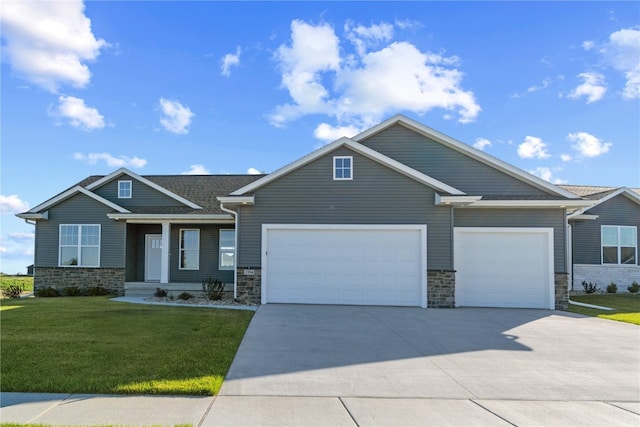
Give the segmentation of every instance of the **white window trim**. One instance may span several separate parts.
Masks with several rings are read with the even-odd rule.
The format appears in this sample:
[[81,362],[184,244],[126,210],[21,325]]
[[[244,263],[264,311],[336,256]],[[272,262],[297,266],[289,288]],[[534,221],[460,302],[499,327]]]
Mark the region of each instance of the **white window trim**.
[[[236,247],[236,240],[235,229],[219,229],[219,250],[218,269],[222,271],[235,270],[236,266],[236,256],[237,252]],[[233,256],[234,262],[234,266],[222,266],[222,233],[225,231],[230,231],[234,232],[234,245],[233,249],[234,257]]]
[[[635,226],[613,225],[601,225],[600,243],[601,255],[601,265],[606,266],[629,266],[638,265],[638,250],[637,227]],[[604,263],[604,247],[602,239],[603,231],[605,227],[616,228],[618,233],[617,254],[618,263]],[[633,229],[635,238],[636,236],[635,246],[625,246],[621,245],[620,236],[620,230],[623,228],[628,228]],[[621,248],[623,247],[628,248],[633,247],[635,250],[635,264],[627,264],[621,263],[622,258],[621,255]],[[606,246],[609,247],[614,247],[612,246]]]
[[[184,229],[180,229],[178,239],[179,237],[179,249],[178,266],[179,270],[190,270],[192,271],[199,270],[200,250],[200,229],[190,228],[186,228]],[[186,250],[182,246],[182,242],[183,240],[182,235],[184,231],[196,231],[198,237],[197,258],[196,267],[190,268],[182,267],[181,263],[183,250]]]
[[[354,169],[353,156],[334,156],[333,159],[333,180],[353,180],[354,173]],[[339,159],[349,159],[350,161],[350,177],[348,178],[339,178],[335,175],[337,171],[336,162]]]
[[[58,245],[58,266],[64,268],[100,268],[101,252],[101,245],[102,241],[101,236],[101,224],[59,224]],[[73,246],[69,245],[65,245],[64,247],[76,247],[78,251],[78,265],[63,265],[61,261],[62,253],[61,249],[63,246],[61,243],[61,231],[63,226],[73,226],[78,227],[78,244]],[[98,247],[98,265],[82,265],[82,237],[82,226],[97,226],[99,234],[99,245],[87,245],[84,247]]]
[[[133,190],[132,185],[132,181],[130,180],[119,180],[118,183],[118,198],[121,199],[128,199],[132,198],[132,194]],[[128,183],[129,187],[129,195],[127,196],[122,196],[121,191],[121,184],[125,184],[123,183]]]

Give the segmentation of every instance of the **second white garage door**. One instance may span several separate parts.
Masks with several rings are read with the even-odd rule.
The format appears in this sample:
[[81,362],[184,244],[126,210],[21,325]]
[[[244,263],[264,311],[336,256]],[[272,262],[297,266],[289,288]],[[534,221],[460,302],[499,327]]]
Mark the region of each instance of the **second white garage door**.
[[466,228],[462,227],[454,229],[454,267],[456,271],[456,281],[455,298],[457,306],[539,308],[554,309],[553,250],[553,228]]
[[262,303],[346,304],[363,305],[426,306],[426,225],[274,225],[264,224],[262,234]]

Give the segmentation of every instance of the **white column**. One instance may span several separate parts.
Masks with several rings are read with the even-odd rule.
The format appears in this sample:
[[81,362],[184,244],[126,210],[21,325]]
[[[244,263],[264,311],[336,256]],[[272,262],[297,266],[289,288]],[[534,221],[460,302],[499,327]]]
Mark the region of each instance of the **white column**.
[[162,239],[161,262],[161,270],[160,283],[169,283],[169,268],[170,264],[169,260],[170,240],[170,223],[166,222],[162,222]]

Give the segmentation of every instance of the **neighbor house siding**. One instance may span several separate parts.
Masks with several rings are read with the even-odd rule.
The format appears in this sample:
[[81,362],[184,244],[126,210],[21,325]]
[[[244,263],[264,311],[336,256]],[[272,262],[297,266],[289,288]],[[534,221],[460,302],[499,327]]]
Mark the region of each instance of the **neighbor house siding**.
[[[261,225],[270,223],[291,224],[427,224],[427,269],[451,269],[451,208],[434,205],[434,191],[426,186],[396,172],[345,147],[341,147],[255,191],[255,206],[240,207],[238,267],[259,267],[261,263]],[[353,180],[333,181],[333,156],[353,156]]]
[[360,142],[383,154],[471,195],[506,195],[549,196],[545,192],[481,162],[419,134],[401,125],[397,124]]
[[[164,207],[173,206],[184,206],[182,203],[126,175],[123,175],[93,190],[94,193],[126,209],[132,207],[154,206],[155,207],[160,206]],[[128,180],[132,182],[132,198],[118,198],[118,180]]]
[[465,209],[461,208],[454,211],[454,227],[549,227],[554,229],[554,264],[555,272],[567,272],[565,252],[566,254],[565,225],[565,213],[563,209],[475,209],[471,208]]
[[585,214],[599,215],[599,218],[595,220],[577,221],[572,221],[573,253],[573,264],[601,264],[601,225],[636,226],[638,231],[637,242],[640,242],[640,206],[623,195],[622,194],[588,210]]
[[126,228],[124,223],[111,220],[107,218],[107,213],[114,212],[111,208],[82,194],[78,194],[48,209],[49,215],[47,220],[37,220],[36,244],[37,249],[35,263],[36,267],[57,267],[59,262],[59,224],[101,224],[100,257],[100,268],[125,268],[125,233]]

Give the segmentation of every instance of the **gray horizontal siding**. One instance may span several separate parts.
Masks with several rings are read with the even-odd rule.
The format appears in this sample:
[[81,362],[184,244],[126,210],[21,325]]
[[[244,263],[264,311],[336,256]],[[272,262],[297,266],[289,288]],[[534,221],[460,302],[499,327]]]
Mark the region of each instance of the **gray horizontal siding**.
[[544,192],[507,174],[416,133],[400,125],[395,125],[361,142],[365,145],[377,151],[471,195],[549,195]]
[[100,267],[109,268],[123,268],[125,264],[125,224],[108,219],[106,215],[114,210],[82,194],[78,194],[50,208],[48,220],[38,220],[36,227],[36,242],[35,265],[42,267],[58,267],[59,247],[59,225],[64,224],[101,224],[101,230]]
[[599,219],[584,221],[572,221],[573,259],[573,264],[601,264],[601,226],[606,225],[637,226],[638,232],[637,241],[640,241],[640,206],[623,195],[620,195],[588,210],[587,214],[599,215]]
[[[451,254],[451,238],[450,207],[434,206],[434,191],[427,187],[382,165],[342,147],[278,179],[255,192],[255,206],[241,207],[239,218],[239,253],[238,265],[242,267],[257,267],[261,265],[261,225],[267,223],[292,224],[427,224],[427,241],[428,269],[450,269],[452,265]],[[333,157],[337,156],[353,156],[353,181],[333,181]]]
[[454,209],[454,227],[520,227],[527,228],[531,227],[554,228],[554,267],[556,272],[567,272],[566,265],[566,248],[565,215],[563,209]]
[[[206,225],[180,225],[176,224],[171,226],[170,257],[170,281],[175,282],[201,282],[208,278],[215,278],[227,283],[233,283],[234,279],[234,270],[218,270],[219,258],[219,229],[232,229],[232,226]],[[200,229],[200,243],[199,266],[199,270],[179,270],[180,255],[179,244],[179,234],[181,229]]]
[[[125,208],[147,206],[184,206],[182,203],[126,175],[114,179],[96,189],[93,190],[94,193],[116,204]],[[125,198],[118,198],[118,180],[130,180],[132,183],[132,197],[127,199]]]

